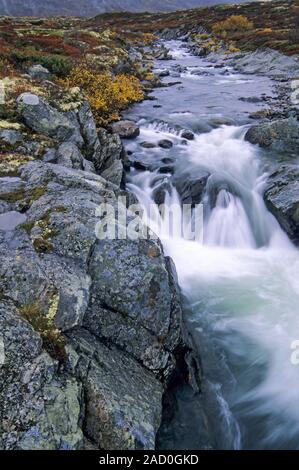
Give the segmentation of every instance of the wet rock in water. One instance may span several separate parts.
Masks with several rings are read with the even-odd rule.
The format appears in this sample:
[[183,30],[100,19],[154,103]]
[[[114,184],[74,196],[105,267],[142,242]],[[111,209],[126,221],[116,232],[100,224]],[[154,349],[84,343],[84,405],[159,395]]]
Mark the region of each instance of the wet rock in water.
[[193,132],[189,130],[185,130],[181,133],[181,137],[184,139],[191,140],[189,141],[194,140],[194,136],[195,137]]
[[169,149],[173,147],[173,145],[172,141],[171,141],[167,139],[163,139],[158,142],[159,147],[166,149]]
[[297,166],[289,165],[284,165],[269,176],[264,194],[264,199],[269,211],[273,213],[277,220],[293,242],[299,245],[299,171]]
[[299,145],[299,125],[296,118],[290,117],[292,118],[278,120],[253,126],[248,130],[245,136],[245,140],[246,140],[253,144],[258,144],[262,147],[271,149],[272,150],[281,151],[291,153],[298,155]]
[[160,166],[158,171],[160,172],[158,173],[167,174],[173,174],[175,170],[174,166],[172,165],[167,165],[163,166]]
[[166,195],[171,194],[172,188],[172,186],[168,178],[163,180],[162,180],[161,184],[158,185],[153,191],[153,198],[156,204],[159,205],[164,204]]
[[36,132],[51,137],[55,137],[59,142],[71,140],[80,146],[83,144],[83,140],[79,130],[79,125],[77,126],[68,117],[51,106],[36,95],[29,93],[24,93],[17,98],[18,107],[18,111],[27,126]]
[[161,77],[165,77],[169,76],[170,73],[168,69],[159,69],[155,71],[158,76]]
[[157,145],[155,143],[151,142],[141,142],[140,145],[141,147],[149,149],[151,148],[155,148]]
[[176,175],[173,181],[173,183],[177,190],[181,198],[182,204],[189,204],[193,205],[201,203],[208,179],[210,175],[207,171],[201,170],[193,175],[188,172],[186,173]]
[[122,120],[124,121],[119,121],[110,125],[111,129],[113,133],[117,134],[122,138],[136,138],[140,134],[140,130],[139,128],[134,122],[126,120]]
[[51,74],[48,69],[43,66],[39,64],[38,64],[31,66],[28,70],[28,74],[29,74],[31,78],[35,79],[48,80],[51,78]]
[[174,162],[175,161],[171,158],[167,157],[163,157],[161,160],[162,163],[166,165],[173,164]]
[[215,117],[209,120],[209,124],[214,127],[218,127],[224,125],[234,125],[235,123],[236,122],[232,119],[228,117],[222,116],[218,116],[220,117]]

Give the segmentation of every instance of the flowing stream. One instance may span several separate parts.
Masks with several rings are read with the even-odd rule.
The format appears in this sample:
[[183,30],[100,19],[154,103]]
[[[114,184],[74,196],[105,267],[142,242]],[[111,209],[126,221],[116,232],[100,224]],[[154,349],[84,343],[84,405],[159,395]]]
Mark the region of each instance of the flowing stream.
[[[149,163],[150,171],[130,170],[128,187],[134,192],[149,215],[155,189],[166,182],[166,204],[180,204],[180,198],[172,183],[171,169],[161,172],[155,165],[158,161],[171,162],[176,174],[184,177],[187,170],[193,177],[203,171],[209,174],[203,200],[204,210],[203,241],[188,241],[181,236],[180,227],[170,238],[165,237],[158,209],[149,223],[162,239],[165,253],[173,258],[177,269],[180,286],[189,303],[188,325],[200,352],[204,376],[203,397],[213,448],[224,449],[299,449],[299,367],[291,363],[291,343],[299,337],[299,252],[291,243],[265,205],[262,198],[265,179],[263,157],[258,149],[244,140],[249,112],[261,108],[264,95],[271,95],[273,84],[266,78],[240,75],[229,69],[218,68],[208,61],[188,55],[182,43],[173,41],[166,44],[171,48],[174,59],[165,64],[171,75],[163,81],[181,81],[176,86],[154,90],[156,101],[146,101],[136,106],[128,113],[128,117],[139,121],[141,133],[137,140],[127,143],[127,148],[133,155]],[[172,140],[173,148],[163,149],[158,146],[146,149],[140,145],[143,141],[155,143],[162,139]],[[177,125],[195,131],[195,139],[185,142]],[[240,100],[244,96],[257,96],[262,98],[254,103]]]

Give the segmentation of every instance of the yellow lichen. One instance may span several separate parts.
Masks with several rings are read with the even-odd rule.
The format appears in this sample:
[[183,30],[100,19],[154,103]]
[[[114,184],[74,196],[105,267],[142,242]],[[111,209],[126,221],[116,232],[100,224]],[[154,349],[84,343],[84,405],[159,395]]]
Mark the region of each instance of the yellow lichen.
[[48,354],[55,359],[62,360],[66,357],[64,337],[61,332],[57,327],[54,320],[58,310],[59,300],[59,294],[55,293],[48,297],[48,311],[45,311],[45,309],[39,301],[19,307],[19,311],[21,315],[32,327],[37,333],[39,333],[43,341],[43,345]]

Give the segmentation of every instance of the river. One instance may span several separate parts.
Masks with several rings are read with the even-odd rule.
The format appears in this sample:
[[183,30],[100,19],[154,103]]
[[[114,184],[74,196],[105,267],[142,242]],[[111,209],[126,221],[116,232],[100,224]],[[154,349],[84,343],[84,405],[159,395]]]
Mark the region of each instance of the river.
[[[181,289],[188,301],[187,324],[197,344],[202,363],[204,382],[202,395],[213,449],[299,449],[299,368],[291,363],[292,343],[299,335],[299,254],[265,206],[262,195],[266,178],[265,172],[266,160],[261,151],[244,140],[245,131],[250,121],[248,114],[263,107],[264,97],[273,95],[273,83],[266,77],[241,75],[226,67],[219,67],[205,59],[191,56],[180,41],[170,41],[165,44],[171,49],[173,60],[158,63],[157,67],[170,70],[170,76],[164,78],[163,82],[178,81],[177,85],[153,90],[155,101],[146,101],[133,107],[125,116],[139,122],[141,133],[137,139],[126,143],[127,150],[150,165],[152,171],[130,170],[128,188],[134,192],[147,211],[153,200],[153,190],[164,182],[168,183],[166,204],[179,202],[179,197],[171,182],[171,174],[193,176],[206,171],[209,175],[203,199],[204,210],[203,241],[188,241],[177,233],[167,239],[160,233],[166,254],[172,257],[176,265]],[[145,148],[139,145],[145,141],[155,144],[162,139],[171,140],[173,147],[165,150],[159,147]],[[186,142],[182,139],[178,125],[195,132],[195,139]],[[154,165],[161,161],[170,165],[169,173],[164,169],[162,174]],[[192,421],[194,417],[190,408],[184,419]],[[194,446],[194,436],[189,435],[190,447]],[[157,230],[156,220],[151,220],[152,229]],[[259,98],[247,101],[242,99],[253,96]],[[192,433],[197,431],[193,424]]]

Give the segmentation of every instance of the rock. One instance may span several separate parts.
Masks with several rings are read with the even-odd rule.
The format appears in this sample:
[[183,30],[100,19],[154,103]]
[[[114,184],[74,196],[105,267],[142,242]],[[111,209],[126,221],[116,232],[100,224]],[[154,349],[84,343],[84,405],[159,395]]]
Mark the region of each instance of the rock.
[[299,127],[297,119],[290,117],[292,118],[278,120],[253,126],[248,130],[245,136],[245,140],[246,140],[253,144],[258,144],[262,147],[281,152],[289,152],[298,155],[299,145]]
[[115,123],[114,123],[110,126],[113,133],[117,134],[122,138],[136,138],[140,134],[140,130],[139,128],[134,122],[126,120],[122,120],[124,121],[119,121]]
[[170,173],[170,174],[174,173],[175,169],[173,165],[166,165],[164,166],[160,166],[158,170],[160,172],[158,173],[166,174]]
[[155,148],[157,145],[155,143],[151,142],[148,142],[144,141],[146,142],[141,142],[140,145],[141,147],[149,149],[151,148]]
[[289,165],[284,165],[270,175],[267,184],[264,195],[265,202],[268,208],[273,214],[292,241],[298,245],[299,243],[299,171],[297,166]]
[[159,77],[163,78],[161,77],[166,77],[170,75],[170,73],[168,69],[158,69],[157,71],[156,69],[156,73]]
[[174,179],[173,183],[179,194],[181,198],[182,204],[190,204],[193,206],[202,202],[204,191],[209,177],[209,173],[204,170],[198,170],[196,174],[190,174],[189,172],[185,172],[182,174],[177,174]]
[[192,131],[188,130],[184,130],[181,134],[181,137],[188,140],[194,140],[194,133]]
[[79,110],[78,115],[78,120],[80,125],[81,131],[85,144],[86,151],[90,158],[91,158],[93,154],[99,145],[98,136],[97,132],[96,125],[89,103],[85,102]]
[[27,126],[36,132],[47,136],[56,138],[60,142],[71,140],[80,146],[82,146],[83,142],[82,136],[81,136],[77,126],[65,115],[49,105],[36,95],[29,93],[24,93],[17,98],[18,107],[18,111]]
[[114,184],[118,187],[120,187],[122,180],[124,176],[124,169],[121,160],[115,160],[110,166],[101,173],[101,176],[107,180],[108,181]]
[[95,166],[96,171],[100,174],[103,171],[108,168],[113,164],[115,160],[121,160],[123,153],[123,147],[120,138],[117,134],[110,134],[104,129],[99,129],[98,135],[99,139],[99,144],[94,153],[92,157],[92,160]]
[[161,339],[167,335],[170,318],[170,296],[168,276],[163,257],[161,245],[155,241],[141,240],[98,240],[94,247],[89,266],[89,272],[93,280],[94,286],[98,286],[97,290],[103,305],[130,317],[160,337]]
[[163,178],[165,179],[162,179],[160,184],[153,190],[153,198],[156,204],[159,205],[164,204],[166,194],[171,194],[172,187],[170,182],[168,178]]
[[69,334],[69,341],[78,358],[75,370],[77,376],[84,386],[85,405],[84,434],[99,448],[109,450],[125,450],[144,449],[149,450],[155,448],[155,437],[161,421],[161,412],[162,386],[152,373],[147,371],[128,355],[124,355],[113,346],[107,347],[100,343],[96,338],[86,331],[80,330]]
[[228,59],[227,63],[233,66],[237,70],[243,73],[265,75],[273,77],[286,76],[292,77],[297,75],[299,71],[299,62],[293,57],[282,54],[276,50],[266,49],[257,49],[257,51],[239,54],[231,59]]
[[8,129],[0,131],[0,141],[2,141],[12,146],[19,142],[20,142],[23,140],[23,136],[22,135],[19,131],[10,129]]
[[165,139],[163,139],[159,141],[158,144],[160,147],[165,149],[169,149],[173,147],[173,143],[169,140]]
[[1,336],[4,346],[4,363],[0,368],[1,385],[0,389],[1,409],[1,427],[0,448],[8,450],[29,450],[79,449],[83,442],[83,435],[79,426],[81,399],[81,389],[76,380],[62,373],[58,373],[57,362],[44,352],[40,335],[21,317],[19,312],[10,301],[0,302],[0,320]]
[[83,169],[83,162],[84,158],[78,147],[74,143],[70,142],[65,142],[60,145],[57,150],[56,155],[56,160],[57,164],[62,165],[68,168]]
[[23,214],[16,211],[6,211],[3,213],[1,213],[0,218],[0,230],[6,231],[10,231],[15,229],[18,226],[26,222],[26,216]]
[[28,75],[29,73],[30,77],[34,79],[49,80],[51,76],[51,74],[48,69],[39,64],[31,66],[28,70]]

